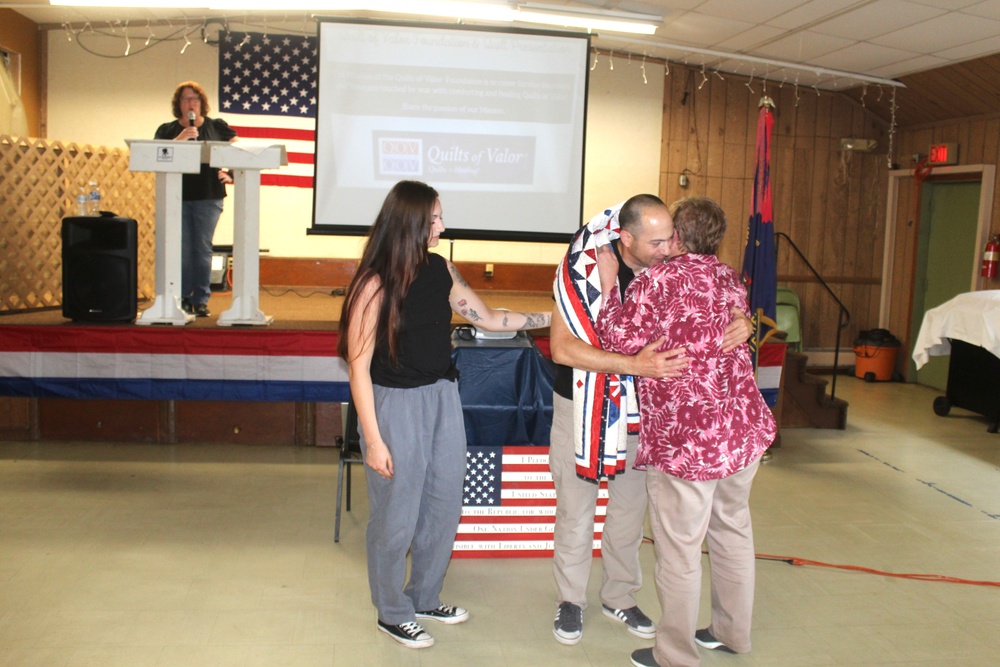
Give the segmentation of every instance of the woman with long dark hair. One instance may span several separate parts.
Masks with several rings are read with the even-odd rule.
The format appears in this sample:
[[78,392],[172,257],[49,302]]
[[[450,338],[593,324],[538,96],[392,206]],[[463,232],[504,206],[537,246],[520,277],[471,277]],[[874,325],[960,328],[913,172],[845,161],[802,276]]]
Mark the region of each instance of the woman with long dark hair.
[[[427,250],[437,245],[444,226],[438,193],[431,186],[415,181],[402,181],[391,188],[371,229],[358,269],[347,291],[340,320],[339,355],[347,361],[365,463],[370,511],[366,534],[367,565],[372,600],[378,612],[377,628],[408,648],[430,647],[434,640],[418,622],[425,619],[450,624],[465,622],[470,615],[464,608],[443,604],[439,597],[460,518],[463,486],[466,470],[466,437],[454,366],[451,360],[450,323],[452,310],[482,329],[506,331],[548,327],[552,313],[523,313],[492,309],[484,304],[448,260]],[[407,552],[411,558],[410,577],[406,578]]]

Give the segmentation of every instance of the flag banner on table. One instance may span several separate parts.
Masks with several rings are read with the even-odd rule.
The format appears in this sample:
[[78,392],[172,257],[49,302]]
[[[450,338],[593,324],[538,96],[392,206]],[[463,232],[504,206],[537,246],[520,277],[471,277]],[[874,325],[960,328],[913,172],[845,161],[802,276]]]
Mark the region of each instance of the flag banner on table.
[[58,398],[172,400],[235,400],[301,402],[341,402],[349,399],[347,364],[336,355],[337,332],[318,330],[262,330],[253,332],[173,327],[41,326],[5,326],[0,339],[0,395]]
[[281,143],[286,146],[288,165],[277,170],[266,170],[261,173],[261,185],[313,188],[318,71],[317,70],[317,36],[227,32],[222,34],[219,52],[219,113],[237,132],[239,138]]
[[[548,462],[548,448],[532,446],[514,447],[468,447],[468,467],[463,496],[463,510],[453,553],[454,558],[488,558],[551,557],[553,553],[553,534],[556,505],[556,496]],[[596,510],[594,538],[594,556],[600,556],[600,541],[608,498],[606,484],[602,482]]]
[[773,205],[770,175],[770,156],[771,136],[774,120],[768,106],[764,104],[760,111],[757,127],[756,144],[756,162],[752,203],[742,269],[742,280],[748,292],[749,306],[755,331],[750,341],[756,369],[758,347],[766,342],[776,328],[776,303],[777,277],[773,221]]

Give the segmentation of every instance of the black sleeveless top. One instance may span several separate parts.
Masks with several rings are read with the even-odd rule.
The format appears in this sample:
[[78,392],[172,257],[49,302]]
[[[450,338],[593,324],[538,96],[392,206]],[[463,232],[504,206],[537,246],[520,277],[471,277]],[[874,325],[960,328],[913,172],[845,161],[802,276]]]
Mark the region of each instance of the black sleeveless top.
[[395,365],[390,359],[387,340],[377,341],[370,368],[371,381],[377,385],[396,388],[414,388],[432,384],[441,379],[456,380],[459,374],[452,361],[451,350],[450,328],[452,310],[449,301],[452,279],[443,256],[429,254],[427,262],[422,265],[403,302],[401,327],[397,361]]

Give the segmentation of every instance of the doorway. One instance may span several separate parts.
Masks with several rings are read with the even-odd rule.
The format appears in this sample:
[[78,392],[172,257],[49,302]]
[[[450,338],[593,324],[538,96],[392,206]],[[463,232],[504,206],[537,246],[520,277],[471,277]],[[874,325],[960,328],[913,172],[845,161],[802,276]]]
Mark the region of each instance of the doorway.
[[[899,370],[905,370],[907,381],[916,381],[914,365],[909,362],[913,344],[919,331],[919,321],[913,329],[914,291],[924,292],[910,278],[915,275],[915,265],[908,267],[901,253],[909,244],[904,239],[897,248],[897,237],[906,234],[907,217],[900,212],[906,209],[908,201],[900,201],[900,183],[913,180],[913,170],[896,169],[889,172],[883,253],[881,291],[879,311],[879,328],[888,329],[908,343],[902,352],[906,359]],[[924,186],[943,180],[977,181],[981,186],[978,207],[977,239],[968,257],[966,269],[952,268],[967,281],[961,292],[992,288],[995,283],[979,277],[979,264],[982,250],[988,238],[993,205],[996,165],[978,164],[935,168],[932,177],[924,182]],[[919,239],[913,239],[914,246],[919,243]],[[917,248],[913,247],[912,254],[917,254]]]
[[[981,183],[977,181],[928,181],[924,183],[921,194],[920,228],[915,273],[911,331],[918,332],[926,312],[969,290],[971,273],[973,277],[978,268],[973,258],[978,257],[978,218]],[[910,358],[909,363],[911,367],[910,377],[915,377],[916,382],[943,391],[947,390],[949,357],[932,357],[928,363],[918,370]]]

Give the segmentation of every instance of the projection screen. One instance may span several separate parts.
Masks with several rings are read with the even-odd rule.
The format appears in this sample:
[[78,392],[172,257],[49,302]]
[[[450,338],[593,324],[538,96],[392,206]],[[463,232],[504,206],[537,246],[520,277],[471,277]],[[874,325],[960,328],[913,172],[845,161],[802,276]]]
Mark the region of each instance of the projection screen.
[[321,19],[319,23],[319,58],[313,234],[362,234],[372,223],[387,192],[399,180],[419,180],[434,186],[441,196],[447,238],[534,241],[566,241],[581,223],[589,38],[582,34],[360,20]]

